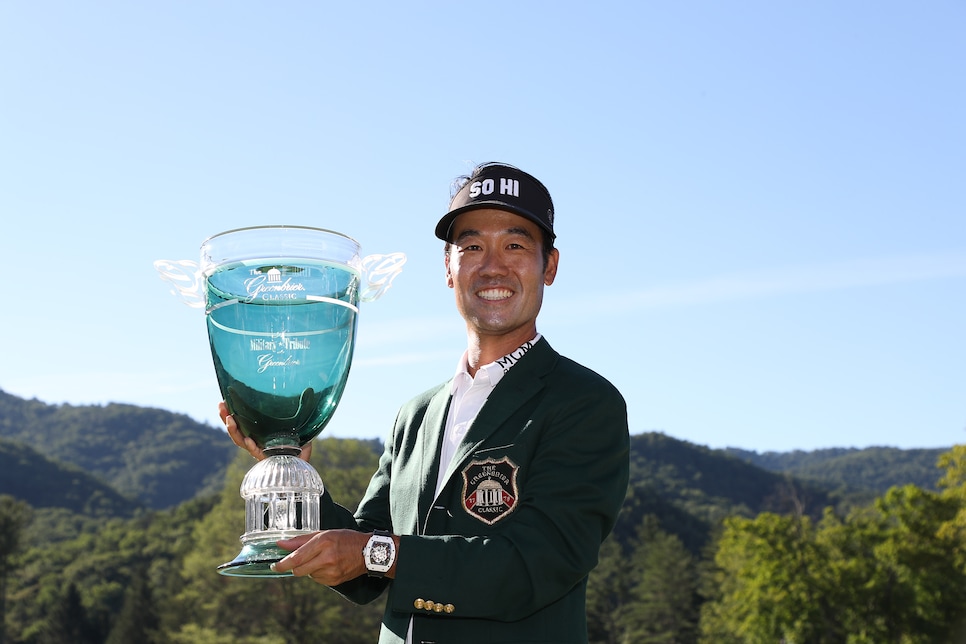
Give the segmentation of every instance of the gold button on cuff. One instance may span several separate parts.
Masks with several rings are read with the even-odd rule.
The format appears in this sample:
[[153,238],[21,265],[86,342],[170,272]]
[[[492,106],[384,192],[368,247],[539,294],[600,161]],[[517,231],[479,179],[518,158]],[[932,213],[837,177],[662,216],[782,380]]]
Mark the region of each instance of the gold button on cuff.
[[451,614],[455,612],[455,606],[452,604],[444,604],[441,602],[435,602],[431,600],[425,600],[421,598],[417,598],[413,603],[415,609],[430,612]]

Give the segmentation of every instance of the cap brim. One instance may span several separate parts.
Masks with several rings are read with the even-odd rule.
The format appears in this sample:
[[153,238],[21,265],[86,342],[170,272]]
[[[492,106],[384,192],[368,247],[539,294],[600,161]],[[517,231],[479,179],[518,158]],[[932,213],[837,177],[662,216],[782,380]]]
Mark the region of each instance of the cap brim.
[[555,238],[554,232],[548,228],[544,222],[525,209],[515,207],[499,200],[488,201],[484,200],[471,203],[448,212],[438,223],[435,230],[435,235],[440,239],[447,242],[453,241],[449,234],[456,217],[465,212],[482,208],[489,208],[507,211],[525,218],[535,223],[550,235],[551,240]]

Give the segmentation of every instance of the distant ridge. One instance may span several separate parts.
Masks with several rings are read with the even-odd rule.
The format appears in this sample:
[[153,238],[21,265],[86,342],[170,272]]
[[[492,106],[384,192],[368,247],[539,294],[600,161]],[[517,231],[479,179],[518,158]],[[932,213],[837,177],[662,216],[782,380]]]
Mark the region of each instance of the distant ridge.
[[[45,458],[80,469],[114,488],[121,496],[135,498],[146,507],[154,509],[173,507],[203,491],[220,488],[226,466],[238,451],[222,430],[195,421],[188,416],[158,409],[122,404],[99,406],[50,405],[36,400],[28,400],[0,391],[0,438],[42,450]],[[0,462],[0,468],[13,456],[9,455]],[[10,493],[4,488],[0,488],[0,493]]]
[[729,448],[724,451],[766,470],[791,474],[800,478],[821,482],[838,487],[846,487],[881,494],[893,486],[911,484],[924,489],[936,490],[941,473],[937,466],[938,457],[952,448],[933,448],[903,449],[892,447],[868,447],[864,448],[832,448],[809,451],[796,450],[789,452],[758,452],[734,448]]
[[50,460],[29,446],[10,440],[0,439],[0,493],[11,495],[26,502],[35,508],[63,508],[75,513],[93,517],[130,517],[143,505],[133,498],[126,498],[109,485],[75,466]]
[[736,515],[752,517],[763,511],[782,513],[800,511],[817,517],[828,505],[835,505],[840,499],[832,497],[830,488],[815,482],[803,482],[789,475],[766,470],[720,450],[715,450],[671,437],[659,432],[648,432],[631,436],[631,486],[618,527],[618,537],[626,541],[633,538],[632,529],[639,525],[644,515],[651,514],[659,517],[663,528],[678,535],[689,550],[696,553],[704,547],[714,525],[725,516]]

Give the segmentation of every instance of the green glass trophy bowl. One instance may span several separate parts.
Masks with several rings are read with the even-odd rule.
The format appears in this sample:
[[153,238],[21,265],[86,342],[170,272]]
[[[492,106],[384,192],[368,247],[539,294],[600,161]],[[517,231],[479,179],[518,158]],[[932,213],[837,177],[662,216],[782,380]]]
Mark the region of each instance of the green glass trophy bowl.
[[246,474],[239,491],[246,503],[246,531],[241,537],[242,551],[232,560],[218,567],[219,573],[230,576],[278,577],[290,574],[273,572],[270,565],[287,555],[275,542],[320,530],[319,500],[325,488],[316,470],[298,457],[302,447],[323,431],[338,406],[348,378],[354,348],[360,302],[375,300],[388,288],[406,260],[403,254],[359,256],[359,243],[343,234],[321,229],[295,226],[263,226],[232,230],[212,236],[201,245],[201,264],[160,260],[154,264],[164,279],[175,285],[187,303],[205,308],[209,342],[220,392],[241,432],[255,441],[267,455]]

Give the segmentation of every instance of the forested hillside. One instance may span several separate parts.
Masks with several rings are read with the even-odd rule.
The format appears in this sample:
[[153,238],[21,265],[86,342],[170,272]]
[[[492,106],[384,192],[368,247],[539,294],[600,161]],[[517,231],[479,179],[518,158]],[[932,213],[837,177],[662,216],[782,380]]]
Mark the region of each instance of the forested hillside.
[[35,508],[62,508],[74,513],[95,517],[130,517],[143,505],[133,497],[125,497],[112,487],[78,467],[53,461],[26,445],[0,438],[0,494],[7,494],[26,502]]
[[[943,641],[966,612],[966,587],[966,448],[946,453],[942,470],[917,451],[904,458],[901,449],[877,460],[859,451],[824,450],[820,456],[764,454],[766,468],[753,464],[753,454],[714,450],[654,432],[632,435],[631,482],[614,535],[605,542],[588,587],[588,615],[591,643],[666,641],[684,644],[759,641],[846,642],[837,635],[821,638],[805,627],[818,622],[833,635],[869,629],[865,642],[896,641],[920,643]],[[252,459],[231,445],[222,431],[170,412],[119,405],[72,407],[23,400],[0,392],[0,589],[6,584],[5,641],[26,644],[60,643],[295,644],[308,641],[372,643],[384,599],[360,608],[333,593],[301,579],[241,580],[216,575],[215,567],[237,554],[245,513],[237,488]],[[339,503],[355,508],[378,461],[379,441],[317,439],[312,462]],[[835,476],[825,481],[818,464],[859,457],[851,484]],[[870,491],[887,481],[893,484],[879,499]],[[894,621],[876,626],[876,614],[895,614]],[[926,486],[914,485],[928,468],[934,471]],[[931,491],[945,471],[943,492]],[[818,472],[807,479],[791,472]]]
[[658,516],[664,529],[679,536],[688,549],[696,553],[705,545],[715,523],[725,516],[734,515],[753,516],[764,510],[784,511],[800,505],[802,511],[819,515],[827,505],[835,503],[825,488],[813,483],[803,483],[785,475],[770,472],[721,452],[670,437],[661,433],[644,433],[631,436],[631,484],[616,534],[625,543],[634,536],[634,532],[645,515]]
[[[0,438],[40,450],[49,459],[77,467],[107,483],[124,496],[135,498],[149,508],[160,509],[174,506],[195,496],[203,490],[215,491],[220,488],[225,468],[236,450],[221,430],[195,421],[185,415],[161,410],[118,404],[98,406],[49,405],[35,400],[26,400],[0,391]],[[0,487],[0,493],[12,493],[7,487]]]
[[[806,512],[815,513],[851,494],[867,500],[871,493],[881,493],[894,485],[911,484],[934,490],[939,474],[935,461],[943,450],[901,450],[893,448],[835,449],[784,453],[710,449],[658,433],[641,433],[633,437],[632,477],[635,501],[640,513],[660,509],[675,514],[668,504],[687,509],[688,518],[669,519],[669,523],[713,521],[723,513],[750,513],[787,508],[789,503],[803,505]],[[8,443],[0,455],[0,468],[29,460],[31,450],[40,450],[53,463],[72,466],[112,487],[119,495],[154,509],[170,508],[201,493],[220,490],[226,468],[236,450],[222,430],[164,410],[117,404],[102,406],[49,405],[35,400],[26,400],[0,391],[0,438]],[[0,493],[16,494],[15,478],[0,479]],[[40,506],[64,504],[58,499],[41,500],[33,498]],[[24,446],[14,462],[14,442]]]

